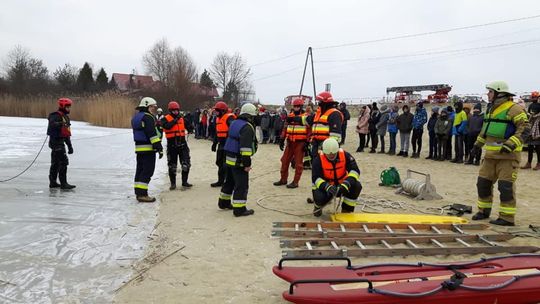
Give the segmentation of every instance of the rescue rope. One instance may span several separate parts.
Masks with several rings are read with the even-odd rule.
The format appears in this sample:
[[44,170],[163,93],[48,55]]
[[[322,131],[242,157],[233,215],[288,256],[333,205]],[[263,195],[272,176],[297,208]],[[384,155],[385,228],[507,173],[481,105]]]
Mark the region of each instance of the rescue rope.
[[286,211],[278,209],[265,206],[261,204],[261,200],[262,201],[269,198],[278,197],[291,197],[296,195],[288,194],[283,194],[281,195],[270,195],[264,196],[258,199],[257,198],[256,204],[262,208],[267,210],[289,215],[300,217],[311,216],[313,215],[313,212],[312,212],[305,214],[299,214]]
[[46,135],[41,147],[36,155],[32,161],[23,171],[16,175],[10,178],[4,180],[0,180],[0,183],[2,183],[10,181],[20,176],[26,172],[36,161],[42,151],[44,146],[47,141],[48,137],[48,135]]

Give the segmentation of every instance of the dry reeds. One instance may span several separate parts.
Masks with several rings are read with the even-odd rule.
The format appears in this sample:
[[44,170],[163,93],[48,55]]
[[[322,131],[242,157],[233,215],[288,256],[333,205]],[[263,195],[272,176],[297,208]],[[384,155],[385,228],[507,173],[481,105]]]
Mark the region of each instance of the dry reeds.
[[[90,123],[97,126],[124,128],[128,128],[131,126],[130,121],[135,109],[137,102],[128,97],[112,93],[103,94],[85,97],[73,97],[69,96],[74,102],[72,107],[70,116],[72,120],[83,121]],[[36,96],[18,97],[7,95],[0,95],[0,116],[30,117],[39,118],[46,118],[49,114],[57,109],[57,97],[47,96]]]

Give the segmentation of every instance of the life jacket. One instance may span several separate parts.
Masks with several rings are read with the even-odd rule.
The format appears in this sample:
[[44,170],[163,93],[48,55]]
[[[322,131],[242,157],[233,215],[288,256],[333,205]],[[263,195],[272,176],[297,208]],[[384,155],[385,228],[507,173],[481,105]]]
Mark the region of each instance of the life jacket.
[[338,109],[334,108],[329,108],[325,113],[321,115],[321,111],[317,111],[313,121],[312,132],[312,139],[319,140],[317,141],[322,141],[330,137],[330,128],[328,124],[328,120],[329,116],[335,112],[339,112],[343,121],[343,115]]
[[234,120],[237,117],[232,113],[226,113],[221,117],[217,117],[216,129],[217,135],[218,138],[223,139],[227,138],[229,127],[227,124],[228,119],[232,116]]
[[323,172],[323,179],[329,183],[333,185],[338,185],[342,183],[348,175],[348,171],[346,169],[346,162],[345,151],[340,148],[337,157],[337,161],[333,162],[330,161],[323,152],[319,151],[319,155]]
[[241,119],[233,121],[229,128],[228,135],[224,148],[225,151],[230,152],[236,154],[240,154],[240,132],[241,130],[248,122],[244,120]]
[[[186,133],[186,129],[184,123],[184,118],[180,117],[177,122],[178,123],[174,124],[172,128],[168,129],[163,128],[167,139],[173,138],[176,137],[185,137]],[[167,122],[172,122],[174,119],[173,115],[167,114],[165,118]]]
[[506,140],[515,133],[516,129],[511,117],[508,116],[508,113],[511,107],[515,105],[515,103],[511,101],[506,101],[493,110],[487,112],[484,117],[484,122],[481,134],[487,136],[494,137],[501,140]]
[[[307,135],[308,133],[307,126],[297,123],[291,123],[287,125],[286,134],[286,138],[291,141],[303,141],[307,140]],[[292,111],[291,113],[289,113],[288,117],[294,117],[298,116],[302,117],[307,115],[304,113],[297,115],[295,115]]]
[[48,127],[47,134],[48,135],[52,137],[54,137],[67,138],[71,136],[70,124],[70,120],[68,116],[64,113],[61,111],[57,111],[49,114],[49,117],[53,115],[53,114],[57,114],[61,117],[62,123],[62,124],[59,128],[53,127]]

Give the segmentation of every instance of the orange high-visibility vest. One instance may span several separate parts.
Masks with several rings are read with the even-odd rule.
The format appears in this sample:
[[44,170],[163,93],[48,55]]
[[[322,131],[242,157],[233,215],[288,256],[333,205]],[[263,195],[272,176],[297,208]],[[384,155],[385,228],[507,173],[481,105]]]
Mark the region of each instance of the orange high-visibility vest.
[[321,151],[319,151],[319,154],[323,171],[323,177],[325,181],[333,185],[338,185],[342,183],[345,179],[347,177],[348,173],[346,169],[346,162],[345,153],[343,149],[339,149],[337,162],[335,164],[327,159],[326,155]]
[[[168,129],[163,128],[167,139],[177,137],[183,137],[186,135],[186,131],[184,123],[184,118],[180,117],[177,122],[172,128]],[[173,116],[169,114],[168,113],[165,117],[168,123],[174,120]]]
[[237,117],[232,113],[225,113],[221,118],[217,117],[216,127],[217,137],[220,138],[227,138],[229,127],[227,124],[228,119],[232,116],[234,120]]
[[[296,123],[292,123],[287,125],[286,134],[286,138],[293,142],[296,141],[303,141],[307,140],[307,135],[308,133],[307,126],[300,124]],[[297,115],[291,112],[288,116],[290,117],[294,117],[299,116],[299,117],[306,116],[306,114],[304,113]]]
[[314,118],[312,129],[312,139],[322,141],[330,137],[330,129],[328,123],[328,118],[332,113],[337,112],[342,115],[338,109],[334,108],[329,108],[322,116],[320,111],[317,112]]

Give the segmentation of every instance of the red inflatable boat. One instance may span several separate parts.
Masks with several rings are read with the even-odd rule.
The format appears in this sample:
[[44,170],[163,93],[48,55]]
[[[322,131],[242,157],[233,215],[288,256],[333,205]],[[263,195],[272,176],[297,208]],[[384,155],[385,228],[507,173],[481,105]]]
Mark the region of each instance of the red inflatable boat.
[[524,254],[480,259],[479,261],[442,264],[421,263],[413,264],[378,264],[353,267],[349,258],[315,258],[315,260],[345,260],[348,266],[310,267],[286,267],[282,265],[287,261],[296,260],[314,260],[303,258],[284,258],[272,269],[276,275],[290,283],[290,288],[282,294],[285,299],[294,303],[359,303],[366,304],[399,303],[474,304],[527,304],[540,303],[540,254]]

